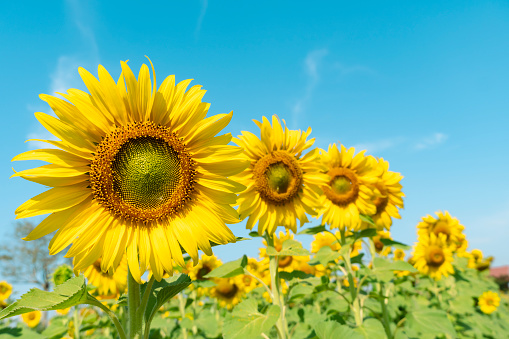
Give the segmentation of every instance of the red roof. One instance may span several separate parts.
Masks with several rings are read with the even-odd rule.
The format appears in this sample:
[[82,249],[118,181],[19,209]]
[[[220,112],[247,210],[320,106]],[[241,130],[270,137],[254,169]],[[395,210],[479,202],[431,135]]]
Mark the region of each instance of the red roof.
[[490,275],[494,277],[509,276],[509,265],[507,265],[503,266],[490,268]]

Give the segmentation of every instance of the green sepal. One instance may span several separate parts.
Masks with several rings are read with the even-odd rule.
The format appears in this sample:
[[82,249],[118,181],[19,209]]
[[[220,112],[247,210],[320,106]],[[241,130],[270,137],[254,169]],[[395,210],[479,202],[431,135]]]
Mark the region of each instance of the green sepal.
[[243,254],[243,257],[233,261],[228,262],[216,268],[204,276],[204,278],[227,278],[236,276],[244,273],[244,267],[246,267],[248,262],[247,256]]
[[277,321],[280,314],[280,308],[276,305],[270,305],[264,313],[260,313],[258,310],[258,305],[256,299],[246,299],[234,308],[233,312],[227,314],[223,326],[223,335],[225,339],[259,339],[263,332],[266,336],[270,336],[270,331]]
[[3,319],[37,310],[44,311],[63,309],[77,305],[86,303],[87,299],[87,290],[84,276],[80,274],[80,276],[72,278],[61,284],[55,287],[54,292],[49,292],[34,288],[25,294],[21,296],[21,298],[8,306],[0,312],[0,320]]

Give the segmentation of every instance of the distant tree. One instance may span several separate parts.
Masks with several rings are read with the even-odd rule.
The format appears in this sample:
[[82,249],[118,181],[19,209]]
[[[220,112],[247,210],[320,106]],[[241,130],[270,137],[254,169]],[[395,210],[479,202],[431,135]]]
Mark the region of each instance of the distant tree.
[[48,292],[51,288],[53,271],[62,263],[70,263],[69,259],[65,259],[62,254],[50,255],[48,248],[50,237],[47,236],[36,240],[28,241],[21,240],[36,227],[30,222],[17,222],[13,234],[6,236],[0,244],[0,275],[14,283],[25,283],[34,284]]

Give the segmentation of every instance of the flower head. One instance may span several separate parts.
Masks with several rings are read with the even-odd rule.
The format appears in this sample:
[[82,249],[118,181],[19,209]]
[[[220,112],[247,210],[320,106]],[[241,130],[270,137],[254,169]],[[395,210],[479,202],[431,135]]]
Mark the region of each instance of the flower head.
[[5,281],[0,281],[0,301],[7,300],[11,294],[12,292],[12,285],[11,285]]
[[36,327],[39,323],[41,319],[42,314],[41,311],[33,311],[29,312],[22,314],[22,318],[25,323],[28,327],[32,328]]
[[84,271],[84,274],[90,284],[96,287],[95,293],[102,298],[114,298],[125,292],[127,285],[127,259],[124,257],[117,268],[114,274],[110,276],[106,271],[106,273],[101,270],[101,259],[96,260],[95,262]]
[[421,222],[417,226],[418,232],[418,236],[427,236],[432,233],[437,236],[444,233],[447,245],[454,252],[460,248],[462,248],[465,243],[465,235],[463,234],[464,226],[460,224],[458,219],[453,217],[448,212],[436,211],[437,218],[430,215],[423,217]]
[[250,162],[250,166],[234,178],[248,188],[239,194],[238,202],[239,206],[238,211],[242,218],[249,217],[245,228],[252,229],[258,222],[258,232],[261,236],[266,232],[272,236],[278,226],[283,226],[296,232],[298,219],[301,225],[309,221],[305,213],[315,215],[318,207],[319,187],[326,182],[326,176],[320,172],[324,168],[318,161],[319,153],[317,149],[310,151],[304,155],[303,153],[313,145],[314,139],[306,140],[311,132],[310,128],[305,132],[298,130],[289,130],[284,121],[280,122],[278,116],[272,116],[272,126],[267,118],[263,117],[262,122],[254,121],[262,131],[260,138],[249,132],[244,131],[233,141],[244,149],[244,158]]
[[454,269],[452,265],[453,258],[451,249],[447,245],[447,239],[445,234],[438,234],[438,236],[432,233],[428,236],[419,237],[419,242],[415,245],[412,260],[415,262],[414,267],[418,269],[423,274],[427,275],[436,280],[440,280],[444,276],[446,277],[450,274],[454,274]]
[[66,256],[74,258],[74,271],[83,271],[101,257],[101,270],[113,275],[126,252],[130,273],[141,284],[141,276],[149,267],[158,281],[165,271],[172,273],[174,264],[185,267],[181,247],[198,263],[198,248],[208,255],[212,254],[211,243],[222,244],[236,241],[235,236],[225,224],[239,222],[238,213],[230,206],[236,202],[236,193],[245,187],[227,178],[245,169],[247,163],[240,158],[241,148],[228,145],[232,135],[216,135],[231,121],[232,113],[206,117],[210,104],[200,101],[206,92],[196,85],[186,91],[191,79],[175,84],[175,76],[168,76],[157,89],[154,72],[152,81],[148,66],[142,65],[137,79],[126,63],[121,61],[122,73],[117,83],[103,67],[99,66],[98,79],[82,68],[78,70],[90,94],[73,88],[62,94],[66,101],[49,95],[41,95],[58,117],[36,112],[36,117],[47,130],[61,141],[43,140],[58,149],[39,149],[18,155],[12,160],[43,160],[51,164],[13,174],[52,188],[26,202],[15,211],[18,219],[50,213],[25,239],[32,240],[57,231],[50,243],[50,253],[55,254],[72,244]]
[[490,314],[494,312],[498,307],[500,304],[500,298],[498,294],[494,292],[490,291],[487,291],[482,294],[479,298],[478,304],[482,312],[486,314]]

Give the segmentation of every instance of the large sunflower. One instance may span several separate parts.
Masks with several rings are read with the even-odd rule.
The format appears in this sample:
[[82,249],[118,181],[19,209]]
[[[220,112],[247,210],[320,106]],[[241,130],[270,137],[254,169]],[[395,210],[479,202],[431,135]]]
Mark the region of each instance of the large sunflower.
[[451,249],[447,246],[445,234],[441,233],[437,235],[432,233],[428,236],[423,236],[419,238],[419,242],[415,246],[413,254],[414,266],[423,274],[427,275],[436,280],[440,280],[442,276],[448,277],[447,276],[454,273],[454,269],[452,265],[453,257]]
[[90,266],[84,271],[84,275],[93,286],[96,286],[96,293],[103,298],[114,298],[123,293],[124,293],[127,286],[127,259],[124,257],[115,271],[114,275],[110,275],[106,272],[105,274],[101,269],[101,259],[99,259]]
[[321,196],[322,216],[322,224],[329,224],[331,228],[345,228],[353,230],[358,230],[361,226],[360,214],[368,215],[372,215],[376,213],[376,207],[374,203],[371,199],[374,195],[373,186],[378,180],[380,174],[376,170],[376,160],[370,156],[365,156],[363,151],[354,156],[355,151],[354,147],[347,149],[342,145],[340,151],[336,144],[330,145],[328,151],[323,153],[322,160],[327,167],[329,178],[329,183],[323,186],[323,193]]
[[406,196],[402,191],[402,186],[400,182],[403,177],[400,173],[389,171],[389,163],[382,158],[378,159],[378,166],[381,171],[379,180],[374,184],[375,190],[375,194],[373,198],[373,202],[376,207],[376,212],[371,216],[378,229],[381,230],[385,229],[390,230],[392,223],[392,218],[401,218],[398,208],[403,208],[404,206],[402,197]]
[[125,62],[121,62],[122,72],[117,84],[103,66],[98,67],[99,80],[81,67],[78,71],[91,94],[72,88],[62,95],[67,101],[48,95],[40,95],[51,107],[58,118],[42,113],[35,113],[36,117],[46,129],[56,136],[60,141],[43,140],[59,149],[41,149],[17,155],[13,160],[43,160],[51,164],[13,174],[53,188],[27,201],[16,210],[17,219],[51,213],[24,240],[34,240],[58,230],[50,243],[50,253],[54,254],[73,244],[65,256],[74,257],[75,271],[84,270],[101,257],[101,271],[113,274],[125,253],[132,276],[140,283],[142,274],[150,267],[156,279],[160,280],[164,271],[173,272],[173,260],[181,267],[185,266],[181,247],[197,262],[199,248],[208,255],[212,254],[210,241],[221,245],[235,241],[235,236],[225,224],[239,222],[238,213],[230,206],[236,202],[235,192],[241,191],[244,187],[227,178],[243,170],[248,164],[240,158],[241,148],[227,145],[231,139],[231,134],[216,136],[231,120],[232,113],[206,117],[210,105],[201,101],[205,91],[195,85],[185,92],[191,80],[182,81],[176,85],[174,76],[168,76],[157,89],[154,72],[152,83],[147,65],[142,66],[137,79]]
[[444,234],[446,239],[447,246],[449,246],[453,252],[462,247],[462,244],[465,244],[465,236],[463,232],[465,228],[459,221],[457,218],[451,216],[448,211],[443,212],[441,211],[436,212],[437,218],[430,215],[423,217],[421,222],[417,226],[418,232],[418,236],[426,236],[431,233],[434,233],[435,235]]
[[320,191],[320,186],[326,183],[326,176],[321,173],[323,167],[318,160],[319,154],[317,148],[303,155],[302,153],[313,145],[314,139],[306,140],[311,132],[310,128],[305,132],[298,130],[289,130],[284,121],[282,125],[277,116],[272,116],[272,126],[267,118],[263,117],[262,122],[254,120],[261,131],[261,139],[249,132],[243,131],[234,142],[244,148],[244,157],[250,162],[250,166],[240,174],[236,176],[237,181],[248,187],[239,196],[238,202],[239,206],[238,211],[242,219],[249,216],[246,227],[251,230],[258,221],[258,232],[261,236],[265,232],[272,235],[278,226],[284,226],[296,232],[298,219],[301,225],[309,221],[305,213],[313,215],[318,207],[318,199]]

